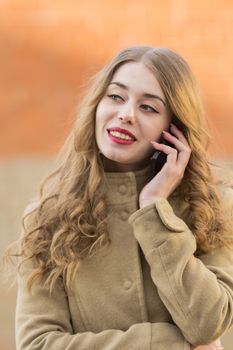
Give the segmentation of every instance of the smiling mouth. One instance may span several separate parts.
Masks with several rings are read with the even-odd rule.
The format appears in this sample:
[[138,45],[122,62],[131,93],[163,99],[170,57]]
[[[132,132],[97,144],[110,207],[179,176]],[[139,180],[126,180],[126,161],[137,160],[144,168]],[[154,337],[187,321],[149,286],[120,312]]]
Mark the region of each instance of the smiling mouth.
[[135,141],[134,138],[133,138],[126,134],[119,132],[120,131],[109,130],[108,132],[113,136],[123,140],[126,140]]
[[115,130],[107,130],[110,137],[112,141],[113,141],[120,144],[126,144],[128,145],[134,143],[136,140],[132,137],[128,135]]

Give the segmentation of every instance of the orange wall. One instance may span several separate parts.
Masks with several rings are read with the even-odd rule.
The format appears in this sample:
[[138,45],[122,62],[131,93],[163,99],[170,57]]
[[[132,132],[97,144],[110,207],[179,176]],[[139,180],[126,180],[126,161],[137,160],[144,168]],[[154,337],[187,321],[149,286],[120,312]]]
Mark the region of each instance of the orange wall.
[[115,2],[107,0],[59,0],[38,1],[34,0],[4,0],[0,5],[0,157],[7,157],[22,155],[43,155],[55,153],[61,145],[71,126],[80,89],[85,83],[88,76],[94,72],[118,50],[128,45],[137,44],[149,44],[155,46],[168,46],[181,53],[189,62],[200,83],[207,112],[213,128],[213,141],[212,152],[219,156],[232,156],[233,110],[232,106],[233,94],[233,0],[144,0],[119,0]]

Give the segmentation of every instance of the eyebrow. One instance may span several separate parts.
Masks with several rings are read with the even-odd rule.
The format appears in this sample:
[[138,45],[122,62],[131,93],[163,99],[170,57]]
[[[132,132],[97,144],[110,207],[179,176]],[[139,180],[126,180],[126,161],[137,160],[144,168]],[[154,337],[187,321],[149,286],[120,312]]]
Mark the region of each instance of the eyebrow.
[[[152,98],[160,100],[164,105],[165,107],[166,105],[165,101],[160,97],[160,96],[149,93],[145,93],[144,92],[143,97],[148,98]],[[111,82],[109,85],[113,84],[118,86],[126,90],[129,90],[127,86],[119,82]]]

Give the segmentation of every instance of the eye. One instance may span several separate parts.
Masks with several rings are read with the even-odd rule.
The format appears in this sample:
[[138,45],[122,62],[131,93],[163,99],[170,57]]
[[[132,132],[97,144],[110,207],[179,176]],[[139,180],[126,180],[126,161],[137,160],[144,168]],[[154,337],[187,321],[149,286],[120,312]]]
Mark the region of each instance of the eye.
[[147,112],[158,113],[159,113],[155,108],[151,106],[146,104],[142,104],[141,107],[141,108]]
[[122,97],[116,94],[110,94],[106,96],[108,96],[108,97],[115,101],[124,101]]

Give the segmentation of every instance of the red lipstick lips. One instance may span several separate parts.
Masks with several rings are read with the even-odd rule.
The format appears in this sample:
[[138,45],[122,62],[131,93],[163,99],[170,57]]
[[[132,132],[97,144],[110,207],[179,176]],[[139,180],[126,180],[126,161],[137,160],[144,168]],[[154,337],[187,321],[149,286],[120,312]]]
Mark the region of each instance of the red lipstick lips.
[[110,139],[115,143],[117,143],[123,145],[129,145],[133,144],[136,140],[135,136],[130,132],[128,130],[117,127],[112,127],[114,128],[107,129]]
[[127,135],[129,136],[134,140],[136,140],[136,137],[129,131],[128,130],[117,127],[115,127],[107,129],[109,133],[111,131],[116,131]]

